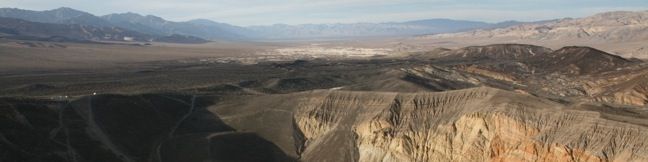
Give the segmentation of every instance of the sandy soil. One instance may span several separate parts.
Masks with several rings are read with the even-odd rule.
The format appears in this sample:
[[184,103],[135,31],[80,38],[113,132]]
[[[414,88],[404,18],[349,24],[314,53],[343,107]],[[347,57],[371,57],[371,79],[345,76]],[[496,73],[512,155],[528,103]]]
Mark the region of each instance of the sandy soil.
[[240,56],[267,47],[248,44],[237,44],[235,47],[230,44],[219,44],[215,43],[200,45],[155,44],[151,46],[118,45],[64,43],[57,43],[65,47],[28,47],[16,45],[14,42],[3,42],[0,47],[0,71],[31,70],[29,71],[50,70],[83,69],[122,68],[130,66],[135,63],[141,62],[173,60],[192,58],[232,56]]

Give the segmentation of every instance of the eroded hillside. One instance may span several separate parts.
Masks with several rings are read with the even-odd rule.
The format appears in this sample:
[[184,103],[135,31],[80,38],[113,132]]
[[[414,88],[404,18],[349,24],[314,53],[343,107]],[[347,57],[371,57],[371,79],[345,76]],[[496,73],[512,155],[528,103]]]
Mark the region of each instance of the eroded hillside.
[[[645,135],[647,128],[640,123],[645,120],[645,115],[627,118],[638,122],[632,123],[606,118],[596,105],[565,105],[531,96],[489,88],[474,88],[463,90],[434,93],[386,93],[339,91],[329,91],[325,90],[295,94],[257,97],[243,101],[214,106],[209,109],[216,114],[224,114],[224,122],[238,129],[251,130],[268,133],[268,129],[283,130],[261,135],[274,142],[286,143],[282,149],[288,152],[294,151],[303,161],[644,161],[648,159],[642,154],[648,150],[644,145],[648,140]],[[283,127],[261,127],[255,126],[273,120],[286,122]],[[256,113],[242,112],[234,112],[233,104],[248,110],[255,109]],[[257,103],[291,100],[286,104],[259,104]],[[285,140],[276,136],[292,137],[293,140]],[[290,117],[295,124],[290,125]]]
[[143,161],[179,162],[192,161],[648,161],[648,87],[648,64],[641,60],[620,57],[589,47],[567,47],[556,50],[538,46],[515,44],[499,44],[455,49],[443,49],[413,53],[407,58],[348,60],[298,60],[290,62],[263,62],[254,64],[191,62],[155,62],[142,69],[91,73],[39,74],[8,74],[0,76],[0,126],[0,160],[5,161]]

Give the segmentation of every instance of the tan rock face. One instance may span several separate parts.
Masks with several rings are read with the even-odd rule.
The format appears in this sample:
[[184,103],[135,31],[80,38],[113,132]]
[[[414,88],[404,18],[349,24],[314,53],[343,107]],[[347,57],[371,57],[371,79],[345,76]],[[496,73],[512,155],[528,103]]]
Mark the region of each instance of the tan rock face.
[[570,107],[550,101],[522,94],[488,88],[475,88],[471,89],[434,93],[392,93],[329,91],[321,91],[275,96],[278,98],[292,98],[298,101],[292,109],[295,131],[303,133],[304,143],[295,142],[304,149],[299,154],[301,161],[492,161],[648,161],[648,128],[602,117],[601,112],[586,110],[578,106]]
[[625,75],[606,80],[605,82],[599,82],[597,86],[601,89],[605,89],[607,91],[601,91],[595,96],[594,101],[611,103],[618,104],[629,105],[644,106],[648,105],[648,76],[646,71],[640,73],[630,74]]

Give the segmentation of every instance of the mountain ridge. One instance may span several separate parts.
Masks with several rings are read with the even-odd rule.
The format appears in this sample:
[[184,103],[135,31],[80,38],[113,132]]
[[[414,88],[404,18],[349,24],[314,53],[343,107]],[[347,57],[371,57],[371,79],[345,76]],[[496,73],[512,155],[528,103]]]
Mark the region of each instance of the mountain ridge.
[[648,11],[612,11],[595,14],[591,16],[580,18],[567,18],[536,24],[523,24],[500,28],[490,29],[485,30],[481,29],[466,32],[441,34],[422,36],[422,38],[434,39],[447,38],[469,38],[492,39],[507,39],[505,38],[516,39],[545,40],[566,40],[607,41],[622,41],[643,40],[648,39],[648,32],[644,32],[648,27]]
[[301,24],[295,25],[280,24],[255,26],[238,26],[206,19],[196,19],[185,21],[172,21],[153,15],[143,15],[131,12],[109,14],[101,16],[96,16],[90,13],[65,7],[41,11],[36,11],[13,8],[0,8],[0,17],[5,17],[21,19],[36,22],[60,24],[78,24],[102,27],[118,27],[146,34],[163,36],[182,35],[197,37],[212,40],[244,40],[334,38],[389,36],[414,36],[433,39],[442,38],[482,38],[486,39],[503,38],[550,40],[566,39],[575,40],[587,39],[589,41],[615,41],[638,40],[648,38],[648,33],[640,32],[648,29],[647,11],[621,11],[605,12],[582,18],[567,18],[529,22],[525,22],[510,20],[497,23],[441,18],[426,19],[398,22],[368,23]]
[[89,13],[82,11],[66,7],[61,7],[56,9],[40,11],[27,10],[15,8],[0,8],[0,17],[5,17],[12,18],[21,19],[34,22],[46,23],[65,24],[70,24],[74,23],[87,25],[100,26],[98,27],[110,26],[110,23],[104,20]]
[[169,35],[171,36],[149,35],[117,27],[100,27],[88,25],[76,24],[62,24],[35,22],[19,19],[0,17],[0,36],[22,40],[58,41],[75,42],[86,42],[109,41],[131,41],[150,42],[187,43],[204,43],[208,41],[198,38],[189,36]]
[[519,24],[524,22],[510,21],[499,23],[490,23],[475,21],[446,19],[442,18],[434,19],[427,19],[399,22],[369,23],[306,24],[294,25],[278,24],[262,26],[249,26],[245,27],[228,24],[205,19],[197,19],[186,21],[170,21],[154,15],[143,15],[131,12],[109,14],[101,16],[96,16],[86,12],[66,7],[62,7],[52,10],[36,11],[13,8],[0,8],[0,17],[16,18],[35,22],[65,24],[79,24],[103,27],[119,27],[147,34],[168,36],[173,35],[185,35],[214,40],[277,39],[310,38],[360,37],[373,36],[407,36],[436,33],[458,32],[483,28],[489,28]]

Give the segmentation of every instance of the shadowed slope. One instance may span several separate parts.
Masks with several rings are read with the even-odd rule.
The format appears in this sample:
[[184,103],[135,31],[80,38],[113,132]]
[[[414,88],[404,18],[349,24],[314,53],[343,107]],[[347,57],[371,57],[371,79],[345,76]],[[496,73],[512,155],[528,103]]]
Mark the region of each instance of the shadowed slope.
[[0,99],[0,111],[4,112],[0,119],[1,128],[0,139],[0,154],[2,161],[158,161],[184,161],[194,159],[198,161],[212,160],[219,161],[291,161],[277,146],[253,133],[239,132],[224,124],[219,118],[204,110],[204,106],[212,104],[213,98],[201,98],[183,95],[165,94],[149,94],[132,96],[112,95],[104,95],[88,96],[69,103],[29,99],[24,100],[5,98]]

